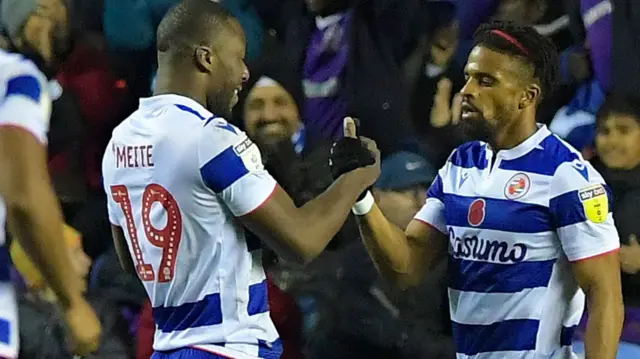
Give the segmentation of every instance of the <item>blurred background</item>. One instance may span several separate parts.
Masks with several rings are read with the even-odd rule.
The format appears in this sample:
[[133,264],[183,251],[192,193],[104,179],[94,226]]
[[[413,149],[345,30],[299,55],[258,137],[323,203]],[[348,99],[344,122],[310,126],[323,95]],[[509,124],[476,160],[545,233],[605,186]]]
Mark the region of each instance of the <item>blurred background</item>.
[[[619,358],[640,358],[640,245],[635,237],[640,235],[640,4],[635,0],[221,0],[222,4],[238,18],[247,35],[247,60],[252,76],[235,111],[233,120],[261,147],[266,167],[300,205],[322,192],[332,181],[328,165],[328,148],[340,135],[343,116],[360,118],[361,134],[376,140],[383,154],[382,174],[373,192],[384,214],[403,229],[424,202],[429,185],[453,148],[465,140],[451,120],[451,97],[463,86],[463,68],[471,46],[471,35],[480,23],[496,18],[534,26],[540,33],[552,39],[561,55],[562,88],[542,103],[538,120],[574,146],[601,172],[615,194],[615,220],[622,240],[621,259],[626,318]],[[105,331],[101,347],[91,358],[150,358],[154,328],[149,301],[138,279],[122,272],[112,245],[100,170],[101,158],[113,128],[137,108],[138,99],[152,94],[156,67],[155,30],[165,12],[180,0],[0,0],[0,47],[28,56],[47,74],[54,103],[49,138],[49,168],[68,223],[62,242],[70,249],[77,274],[86,281],[86,295],[99,314]],[[352,217],[320,258],[302,268],[267,254],[264,264],[269,276],[271,313],[284,343],[283,359],[384,358],[455,358],[446,293],[447,261],[441,262],[419,287],[403,292],[390,287],[379,278],[362,245]],[[2,250],[13,259],[15,280],[21,292],[19,308],[22,347],[20,358],[70,358],[62,319],[54,304],[56,300],[15,240]],[[574,339],[576,351],[582,351],[583,326]]]

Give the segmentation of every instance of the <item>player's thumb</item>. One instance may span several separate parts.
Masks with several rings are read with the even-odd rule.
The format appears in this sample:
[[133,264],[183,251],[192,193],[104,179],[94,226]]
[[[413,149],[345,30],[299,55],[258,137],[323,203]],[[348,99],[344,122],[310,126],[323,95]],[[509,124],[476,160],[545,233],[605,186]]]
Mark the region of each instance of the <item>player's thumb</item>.
[[350,117],[345,117],[343,123],[344,137],[353,138],[357,138],[356,128],[356,124],[354,119]]

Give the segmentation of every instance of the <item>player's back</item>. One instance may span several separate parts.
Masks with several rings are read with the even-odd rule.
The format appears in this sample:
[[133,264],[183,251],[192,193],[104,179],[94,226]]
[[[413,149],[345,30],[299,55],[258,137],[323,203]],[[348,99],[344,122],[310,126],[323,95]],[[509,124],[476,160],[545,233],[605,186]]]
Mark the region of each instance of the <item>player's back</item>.
[[[262,267],[259,248],[248,247],[243,228],[234,217],[234,213],[218,192],[241,180],[233,161],[239,159],[234,155],[248,141],[244,133],[213,115],[193,100],[178,95],[161,95],[141,100],[139,109],[115,129],[103,161],[104,185],[108,195],[110,220],[124,230],[134,264],[152,302],[156,330],[154,349],[163,351],[190,346],[203,346],[219,353],[237,356],[239,351],[257,357],[277,341],[277,334],[269,316],[266,288],[266,278]],[[218,153],[203,166],[202,159],[203,146],[214,146]],[[205,171],[218,171],[215,183],[206,183]],[[247,186],[250,193],[254,188]]]
[[[0,50],[0,127],[8,126],[25,130],[32,134],[45,145],[51,107],[47,89],[46,78],[33,63],[20,55],[10,53]],[[13,357],[17,356],[18,337],[15,301],[13,289],[10,283],[10,261],[8,251],[5,245],[5,233],[4,228],[7,210],[4,200],[0,197],[0,257],[0,301],[2,305],[0,309],[0,330],[4,335],[0,336],[0,357]]]

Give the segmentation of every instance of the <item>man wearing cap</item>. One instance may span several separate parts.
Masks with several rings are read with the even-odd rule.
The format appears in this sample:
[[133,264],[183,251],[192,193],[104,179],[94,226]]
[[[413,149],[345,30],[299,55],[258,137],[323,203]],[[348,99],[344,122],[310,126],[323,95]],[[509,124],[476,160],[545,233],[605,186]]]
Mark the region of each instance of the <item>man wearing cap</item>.
[[422,206],[426,199],[426,195],[430,184],[435,178],[436,172],[424,157],[414,153],[402,151],[391,155],[382,162],[380,176],[374,187],[373,193],[383,213],[389,220],[400,228],[405,229],[414,216]]

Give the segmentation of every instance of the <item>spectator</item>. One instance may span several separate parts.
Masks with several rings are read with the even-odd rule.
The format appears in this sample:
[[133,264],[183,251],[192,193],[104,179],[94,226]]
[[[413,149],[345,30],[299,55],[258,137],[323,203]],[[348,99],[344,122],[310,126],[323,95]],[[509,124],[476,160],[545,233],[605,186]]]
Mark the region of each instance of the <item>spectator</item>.
[[408,96],[402,82],[402,64],[415,47],[428,22],[427,2],[414,0],[391,1],[307,0],[306,7],[297,0],[280,0],[277,4],[258,1],[253,2],[266,25],[275,29],[284,44],[284,60],[295,80],[296,93],[302,94],[302,118],[308,138],[332,141],[342,136],[342,121],[345,116],[353,116],[361,119],[361,133],[376,140],[381,151],[388,154],[402,147],[412,135]]
[[380,208],[386,217],[400,228],[405,229],[414,216],[424,204],[428,188],[436,176],[436,172],[433,168],[422,156],[408,152],[400,152],[392,155],[383,161],[380,176],[374,187],[374,195]]
[[640,237],[640,182],[640,98],[617,95],[613,95],[608,98],[598,114],[597,123],[596,146],[597,152],[602,165],[601,173],[613,192],[615,221],[621,238],[621,266],[624,273],[623,278],[623,290],[626,304],[640,307],[640,247],[637,243],[636,237]]
[[[17,241],[12,241],[10,251],[12,260],[27,285],[27,292],[19,299],[19,313],[21,345],[19,359],[41,358],[54,359],[67,359],[73,357],[66,334],[64,320],[54,304],[57,300],[50,289],[45,286],[42,275],[36,268]],[[126,323],[114,309],[113,303],[105,299],[103,295],[87,294],[88,300],[99,316],[103,328],[103,332],[100,346],[97,352],[86,357],[87,359],[130,358],[133,348],[128,344]],[[90,258],[83,252],[79,233],[67,225],[64,232],[64,244],[70,249],[72,261],[71,265],[77,273],[85,290],[87,287],[87,277],[91,263]]]

